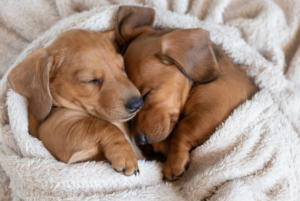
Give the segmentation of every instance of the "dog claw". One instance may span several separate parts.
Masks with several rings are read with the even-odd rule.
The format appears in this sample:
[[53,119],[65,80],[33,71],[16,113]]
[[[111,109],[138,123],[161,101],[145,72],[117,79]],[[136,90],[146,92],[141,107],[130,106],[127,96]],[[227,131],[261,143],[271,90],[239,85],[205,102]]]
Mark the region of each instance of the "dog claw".
[[186,172],[189,168],[190,163],[187,163],[185,166],[185,170]]
[[137,171],[134,170],[133,174],[136,176],[137,175]]
[[121,171],[116,170],[118,169],[113,168],[116,172],[120,173]]
[[184,173],[183,171],[181,174],[176,177],[182,177]]
[[140,174],[140,170],[138,168],[137,170],[138,174]]
[[124,168],[123,167],[122,171],[124,174],[125,176],[126,173],[126,169]]
[[172,181],[170,182],[174,181],[177,181],[179,179],[175,177],[177,176],[173,174],[172,179],[172,180],[167,179],[164,175],[163,178],[163,180],[166,181]]

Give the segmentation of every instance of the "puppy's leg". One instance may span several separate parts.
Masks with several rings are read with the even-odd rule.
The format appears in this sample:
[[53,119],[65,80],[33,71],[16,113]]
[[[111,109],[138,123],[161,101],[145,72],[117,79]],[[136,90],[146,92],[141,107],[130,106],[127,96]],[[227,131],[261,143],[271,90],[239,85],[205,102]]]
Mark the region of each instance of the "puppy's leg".
[[165,140],[158,142],[152,144],[153,150],[155,153],[159,153],[158,152],[163,154],[166,158],[168,155],[170,145],[170,141],[171,137],[170,136],[165,139]]
[[77,161],[85,161],[91,158],[97,160],[99,154],[104,153],[105,158],[109,160],[114,170],[128,176],[139,173],[136,156],[135,155],[130,144],[126,139],[123,132],[117,127],[109,122],[99,119],[94,119],[90,125],[87,134],[82,136],[82,139],[77,139],[81,142],[79,147],[81,148],[77,147],[77,152],[73,153],[68,163],[73,163]]
[[72,163],[95,160],[97,161],[102,160],[105,158],[112,162],[112,166],[115,170],[123,173],[128,176],[139,172],[138,169],[137,160],[133,151],[129,143],[126,139],[123,132],[118,127],[107,121],[93,117],[83,112],[61,108],[55,108],[45,121],[40,125],[38,136],[45,146],[54,157],[63,162],[68,163]]
[[170,147],[168,155],[167,160],[164,167],[164,178],[171,180],[176,180],[183,176],[186,170],[188,169],[190,160],[189,151],[194,147],[201,144],[210,137],[214,130],[217,125],[214,120],[213,113],[211,112],[204,112],[202,113],[195,113],[188,116],[181,120],[177,127],[174,131],[171,138]]
[[126,122],[121,123],[117,122],[112,122],[112,124],[113,124],[119,128],[123,133],[125,137],[130,144],[132,149],[135,154],[135,155],[138,160],[142,160],[145,159],[145,158],[142,153],[138,146],[136,144],[133,137],[130,132],[129,128],[128,127],[128,123]]
[[134,153],[130,144],[126,139],[122,131],[118,129],[115,125],[109,123],[108,128],[109,134],[102,137],[99,142],[101,147],[102,147],[105,157],[110,161],[113,168],[115,170],[122,173],[127,176],[134,174],[136,175],[139,171],[137,163],[137,159]]

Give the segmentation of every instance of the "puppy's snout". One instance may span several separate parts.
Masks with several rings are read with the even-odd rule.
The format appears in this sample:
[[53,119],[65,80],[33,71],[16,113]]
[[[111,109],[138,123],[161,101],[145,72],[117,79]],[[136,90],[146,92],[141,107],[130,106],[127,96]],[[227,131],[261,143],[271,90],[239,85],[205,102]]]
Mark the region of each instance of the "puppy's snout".
[[131,113],[133,113],[140,109],[144,102],[143,101],[142,97],[136,97],[132,99],[125,105],[127,110]]
[[146,135],[142,135],[135,138],[135,140],[137,145],[142,145],[149,144],[149,140]]

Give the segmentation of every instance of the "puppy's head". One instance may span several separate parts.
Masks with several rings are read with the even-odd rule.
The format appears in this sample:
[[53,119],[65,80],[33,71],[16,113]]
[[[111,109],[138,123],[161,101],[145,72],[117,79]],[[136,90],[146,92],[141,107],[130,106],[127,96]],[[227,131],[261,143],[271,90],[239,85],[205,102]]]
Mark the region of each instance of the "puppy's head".
[[122,122],[131,119],[139,109],[143,103],[142,99],[139,92],[135,86],[130,82],[125,73],[122,55],[117,53],[114,43],[115,39],[115,31],[105,32],[106,33],[75,29],[60,34],[57,38],[49,47],[40,49],[30,55],[9,73],[8,80],[14,91],[28,98],[29,102],[29,110],[37,120],[41,121],[47,116],[51,109],[52,105],[65,107],[76,110],[85,111],[94,116],[110,121],[115,121]]
[[[157,142],[163,140],[170,134],[177,122],[182,111],[193,83],[207,83],[217,78],[218,74],[218,65],[212,47],[208,32],[201,29],[197,29],[158,31],[151,28],[154,17],[154,10],[150,8],[128,7],[121,7],[119,11],[117,41],[122,41],[118,44],[130,43],[124,52],[124,58],[126,70],[129,78],[139,89],[144,100],[144,105],[141,110],[131,122],[132,132],[138,144],[143,144]],[[128,20],[130,19],[139,19],[137,20]]]

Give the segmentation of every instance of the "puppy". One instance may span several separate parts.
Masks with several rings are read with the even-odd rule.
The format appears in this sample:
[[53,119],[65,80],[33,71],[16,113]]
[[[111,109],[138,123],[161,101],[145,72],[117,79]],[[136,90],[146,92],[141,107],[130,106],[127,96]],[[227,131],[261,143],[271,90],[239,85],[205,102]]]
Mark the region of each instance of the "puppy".
[[29,103],[29,133],[41,140],[50,153],[59,160],[66,163],[73,163],[83,161],[108,159],[115,170],[128,176],[139,172],[137,163],[137,159],[142,157],[135,145],[134,141],[131,141],[125,122],[132,118],[142,106],[143,101],[138,90],[129,80],[125,73],[122,56],[117,53],[118,49],[115,43],[115,30],[107,32],[102,32],[74,29],[60,34],[48,47],[39,49],[30,55],[10,72],[8,80],[13,90],[27,98]]
[[202,29],[178,29],[159,31],[151,28],[155,14],[154,10],[150,8],[130,7],[120,7],[118,15],[117,40],[120,47],[126,47],[123,51],[126,70],[129,78],[139,89],[144,99],[144,105],[141,110],[132,121],[131,128],[137,144],[147,144],[152,143],[155,151],[160,151],[168,157],[164,167],[164,177],[169,180],[176,180],[184,174],[189,165],[189,150],[201,144],[212,135],[216,127],[228,117],[236,107],[252,96],[257,90],[254,84],[240,68],[231,60],[226,55],[223,50],[211,41],[208,32]]

